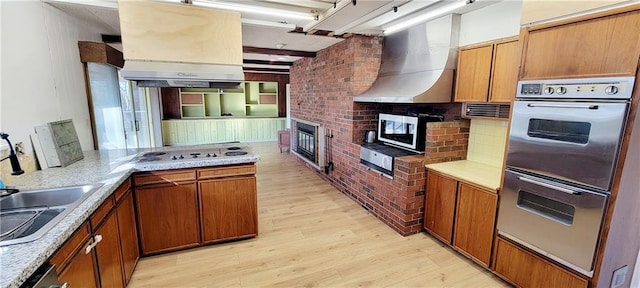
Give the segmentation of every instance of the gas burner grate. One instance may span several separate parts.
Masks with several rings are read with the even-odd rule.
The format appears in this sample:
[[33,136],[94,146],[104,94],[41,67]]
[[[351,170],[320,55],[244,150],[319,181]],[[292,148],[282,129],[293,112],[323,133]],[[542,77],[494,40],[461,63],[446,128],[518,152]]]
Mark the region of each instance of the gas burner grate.
[[228,147],[227,150],[239,150],[243,149],[241,147],[233,146],[232,147]]
[[148,152],[141,155],[146,158],[150,158],[154,156],[159,156],[164,155],[167,153],[165,152]]
[[244,151],[228,151],[230,152],[225,152],[225,156],[239,156],[248,154],[248,152]]

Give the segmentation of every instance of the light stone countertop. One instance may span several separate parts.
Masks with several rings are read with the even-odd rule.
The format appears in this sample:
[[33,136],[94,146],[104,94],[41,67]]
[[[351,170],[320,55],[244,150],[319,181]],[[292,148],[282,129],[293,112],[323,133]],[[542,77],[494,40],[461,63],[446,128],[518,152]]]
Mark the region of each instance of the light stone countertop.
[[466,160],[459,160],[461,161],[456,161],[428,164],[424,166],[430,170],[436,171],[456,179],[483,187],[490,190],[497,191],[499,190],[502,171],[500,167],[493,166],[478,162]]
[[[65,167],[59,167],[36,171],[32,173],[11,179],[8,185],[24,191],[37,189],[100,183],[104,184],[75,208],[56,225],[37,240],[30,242],[0,247],[0,287],[18,287],[60,247],[71,235],[98,207],[109,196],[134,172],[214,166],[257,162],[260,158],[242,143],[188,146],[176,146],[148,149],[84,151],[84,159]],[[137,162],[133,161],[136,155],[151,151],[172,151],[195,150],[207,152],[206,149],[222,149],[231,146],[239,146],[249,153],[241,156],[225,156],[205,158],[149,162]]]

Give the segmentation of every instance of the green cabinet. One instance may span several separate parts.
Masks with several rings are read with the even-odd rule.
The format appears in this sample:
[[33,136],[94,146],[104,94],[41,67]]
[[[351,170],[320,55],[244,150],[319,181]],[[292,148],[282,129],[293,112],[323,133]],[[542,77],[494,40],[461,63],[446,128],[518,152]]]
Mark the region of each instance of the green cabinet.
[[239,116],[244,117],[250,116],[259,117],[278,117],[277,94],[278,82],[243,82],[239,87],[235,88],[220,89],[208,88],[181,88],[179,92],[180,96],[180,109],[182,118],[198,118]]

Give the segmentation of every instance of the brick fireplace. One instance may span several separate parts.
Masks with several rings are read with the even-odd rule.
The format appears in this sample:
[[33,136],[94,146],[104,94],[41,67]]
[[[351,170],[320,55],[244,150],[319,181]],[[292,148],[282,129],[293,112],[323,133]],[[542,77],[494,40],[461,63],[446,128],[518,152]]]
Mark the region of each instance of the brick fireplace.
[[[430,162],[439,162],[466,154],[466,141],[468,137],[468,121],[455,121],[438,128],[435,133],[446,133],[446,137],[438,135],[430,135],[434,143],[427,145],[433,152],[433,160],[422,155],[399,157],[394,164],[395,173],[393,180],[359,163],[359,151],[366,131],[375,129],[377,125],[377,117],[379,113],[416,111],[443,114],[446,121],[459,120],[461,108],[459,104],[407,104],[359,103],[353,102],[353,96],[364,92],[376,78],[379,65],[383,38],[359,36],[354,36],[319,52],[315,58],[306,58],[296,61],[291,68],[290,76],[291,92],[291,114],[296,120],[320,124],[323,129],[331,130],[334,137],[330,146],[335,169],[326,174],[318,167],[313,167],[316,172],[343,193],[402,235],[409,235],[422,231],[422,216],[424,209],[425,174],[424,169],[425,160]],[[455,138],[452,142],[444,138]]]

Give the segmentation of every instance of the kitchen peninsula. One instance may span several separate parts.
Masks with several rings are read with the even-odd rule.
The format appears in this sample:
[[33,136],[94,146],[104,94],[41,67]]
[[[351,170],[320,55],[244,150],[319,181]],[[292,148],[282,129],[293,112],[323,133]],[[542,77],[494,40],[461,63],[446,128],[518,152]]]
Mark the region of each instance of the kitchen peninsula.
[[[194,196],[210,185],[214,185],[219,189],[230,179],[236,179],[235,175],[243,175],[237,179],[247,182],[243,187],[249,190],[253,187],[252,193],[242,193],[254,197],[246,202],[257,205],[255,189],[255,163],[260,158],[247,148],[228,144],[226,145],[206,145],[159,148],[155,149],[84,151],[84,159],[64,168],[53,168],[34,172],[19,178],[14,178],[10,185],[25,190],[99,183],[104,184],[89,196],[59,223],[37,240],[30,242],[1,247],[2,257],[0,287],[18,287],[40,266],[46,262],[72,235],[79,227],[85,227],[89,217],[102,211],[103,203],[111,201],[114,194],[118,194],[119,187],[130,183],[130,176],[146,178],[147,182],[135,180],[134,186],[164,183],[174,186],[185,181],[163,177],[153,177],[161,171],[171,170],[193,173],[192,183]],[[252,206],[254,235],[257,230],[257,208]],[[197,229],[198,244],[190,246],[200,246],[200,228]],[[201,210],[194,206],[194,214],[199,215]],[[200,220],[196,219],[195,225],[199,226]],[[212,224],[205,219],[202,223]],[[162,189],[157,189],[157,193],[162,193]],[[209,196],[199,195],[210,200]],[[195,182],[200,184],[197,190]],[[199,157],[195,162],[193,156]]]

